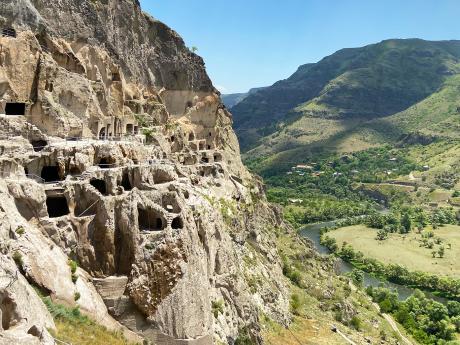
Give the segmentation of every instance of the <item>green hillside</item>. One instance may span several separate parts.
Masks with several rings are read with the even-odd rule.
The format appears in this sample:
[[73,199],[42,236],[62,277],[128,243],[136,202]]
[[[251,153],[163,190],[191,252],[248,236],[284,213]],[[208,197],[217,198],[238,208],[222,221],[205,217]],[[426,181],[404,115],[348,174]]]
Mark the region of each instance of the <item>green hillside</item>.
[[[424,109],[423,117],[436,122],[436,134],[443,125],[449,131],[449,118],[458,110],[455,103],[458,81],[456,76],[460,71],[460,41],[447,41],[433,42],[416,39],[404,40],[389,40],[360,48],[346,49],[341,50],[315,64],[303,65],[290,77],[247,97],[231,109],[243,151],[252,150],[249,156],[273,156],[272,160],[285,160],[284,156],[300,157],[305,151],[328,148],[346,151],[351,148],[374,146],[405,133],[406,129],[423,129],[417,124],[420,108]],[[437,103],[446,100],[450,105],[443,104],[440,108]]]

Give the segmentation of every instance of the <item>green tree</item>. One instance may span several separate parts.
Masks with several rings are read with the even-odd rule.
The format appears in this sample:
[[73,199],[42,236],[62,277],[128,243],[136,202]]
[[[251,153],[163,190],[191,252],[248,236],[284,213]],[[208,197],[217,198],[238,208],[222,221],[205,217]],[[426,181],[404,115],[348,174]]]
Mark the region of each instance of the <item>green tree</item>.
[[445,253],[445,249],[444,246],[441,246],[438,250],[438,254],[440,258],[443,258]]
[[382,241],[387,239],[388,237],[388,232],[382,229],[380,230],[378,230],[376,237],[377,240]]
[[404,233],[409,233],[412,229],[412,221],[410,216],[408,213],[404,213],[401,220],[401,224],[403,229],[402,229]]

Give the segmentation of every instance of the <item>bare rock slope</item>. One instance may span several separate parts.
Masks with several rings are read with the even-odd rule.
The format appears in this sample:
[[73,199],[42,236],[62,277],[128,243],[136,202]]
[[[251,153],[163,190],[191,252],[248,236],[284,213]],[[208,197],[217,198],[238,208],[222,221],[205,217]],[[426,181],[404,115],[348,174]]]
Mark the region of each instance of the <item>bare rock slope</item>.
[[[262,312],[283,325],[289,323],[289,296],[271,228],[283,225],[278,213],[266,201],[261,183],[247,172],[241,162],[237,139],[231,127],[232,120],[207,76],[202,59],[188,50],[176,32],[142,12],[137,1],[127,0],[3,0],[0,5],[0,175],[0,343],[37,344],[55,343],[46,330],[55,327],[52,318],[31,286],[37,287],[57,302],[71,306],[78,305],[82,311],[110,329],[120,329],[133,341],[144,339],[159,344],[198,344],[233,343],[242,330],[248,330],[254,343],[262,343],[258,315]],[[250,289],[248,280],[254,272],[263,277],[256,289]]]

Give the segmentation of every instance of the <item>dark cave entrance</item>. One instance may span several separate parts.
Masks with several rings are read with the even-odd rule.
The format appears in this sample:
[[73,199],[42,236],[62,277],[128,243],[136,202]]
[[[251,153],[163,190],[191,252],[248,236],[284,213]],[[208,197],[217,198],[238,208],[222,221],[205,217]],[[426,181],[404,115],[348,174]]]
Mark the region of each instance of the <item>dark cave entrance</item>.
[[79,168],[74,166],[75,167],[70,168],[70,171],[69,172],[71,176],[77,176],[81,175],[82,172],[81,171]]
[[31,143],[35,152],[39,152],[43,150],[48,144],[46,140],[32,140]]
[[61,179],[59,174],[59,170],[58,166],[44,166],[41,171],[41,178],[46,182],[53,182],[60,181]]
[[101,140],[105,139],[106,135],[106,131],[105,127],[102,127],[99,132],[99,139]]
[[10,116],[17,115],[25,115],[26,108],[26,104],[24,103],[6,103],[5,111],[5,115],[12,115]]
[[90,184],[94,187],[103,195],[107,195],[107,189],[105,181],[100,179],[91,179],[90,182]]
[[122,177],[121,186],[125,189],[123,190],[128,191],[132,190],[132,186],[129,177],[128,172],[124,172]]
[[191,141],[195,140],[195,137],[193,132],[189,134],[189,136],[188,140]]
[[172,229],[182,229],[183,227],[183,222],[181,217],[178,217],[174,218],[171,225]]
[[110,159],[105,157],[101,157],[103,158],[100,158],[97,164],[101,169],[107,169],[115,165],[111,163],[110,164]]
[[217,153],[215,154],[214,155],[214,161],[217,162],[221,162],[222,160],[222,155]]
[[144,209],[138,208],[138,221],[140,230],[149,231],[160,231],[165,229],[166,223],[160,213],[152,209]]
[[112,80],[113,82],[117,82],[121,81],[121,77],[119,72],[113,72],[112,75]]
[[66,198],[63,196],[48,196],[46,200],[46,204],[49,216],[51,218],[61,217],[66,215],[70,213],[68,206]]

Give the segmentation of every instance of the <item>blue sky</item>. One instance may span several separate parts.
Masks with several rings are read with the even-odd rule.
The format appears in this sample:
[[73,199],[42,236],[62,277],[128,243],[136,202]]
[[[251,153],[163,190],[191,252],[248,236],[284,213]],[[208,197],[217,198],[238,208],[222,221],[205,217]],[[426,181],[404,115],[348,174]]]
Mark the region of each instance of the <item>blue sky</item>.
[[184,39],[188,46],[197,46],[199,55],[204,58],[208,72],[215,86],[225,93],[244,92],[252,87],[267,86],[292,74],[300,64],[315,62],[339,49],[347,47],[357,47],[390,38],[421,38],[431,40],[460,39],[460,0],[140,0],[143,9],[154,17],[164,22],[178,32]]

